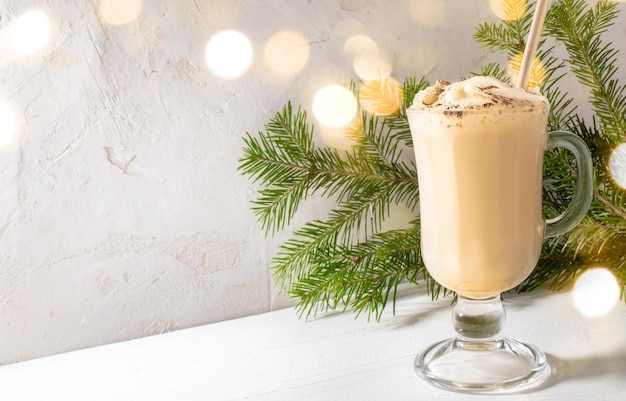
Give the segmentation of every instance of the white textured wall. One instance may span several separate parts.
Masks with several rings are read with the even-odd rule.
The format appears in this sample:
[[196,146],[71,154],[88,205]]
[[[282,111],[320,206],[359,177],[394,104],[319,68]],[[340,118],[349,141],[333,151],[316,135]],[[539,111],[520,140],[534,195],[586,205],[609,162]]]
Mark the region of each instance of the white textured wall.
[[[471,39],[475,25],[491,16],[487,0],[421,1],[421,16],[432,22],[442,12],[445,20],[422,26],[409,13],[410,0],[145,0],[139,17],[125,25],[111,25],[100,19],[97,0],[0,0],[0,101],[12,108],[17,124],[15,141],[0,152],[0,364],[267,311],[287,304],[274,287],[267,267],[275,246],[287,236],[266,240],[248,207],[255,187],[236,172],[244,132],[256,132],[288,99],[309,109],[314,92],[327,83],[347,84],[354,76],[351,59],[343,53],[344,43],[355,27],[367,34],[393,58],[395,78],[426,73],[432,78],[454,79],[485,63],[487,57]],[[204,49],[210,37],[222,29],[237,29],[249,37],[254,49],[252,65],[244,75],[235,79],[219,79],[205,66]],[[296,77],[279,77],[263,62],[263,47],[272,34],[283,29],[297,30],[307,39],[310,50],[308,63]],[[35,8],[45,11],[50,21],[50,40],[36,53],[17,56],[10,42],[11,25],[23,12]],[[308,206],[311,214],[319,212],[315,206]]]

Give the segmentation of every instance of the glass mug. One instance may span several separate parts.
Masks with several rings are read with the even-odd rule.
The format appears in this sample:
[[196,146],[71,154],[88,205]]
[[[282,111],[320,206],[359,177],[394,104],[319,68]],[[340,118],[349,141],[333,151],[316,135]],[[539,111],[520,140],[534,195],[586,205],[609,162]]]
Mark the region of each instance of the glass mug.
[[[588,210],[592,196],[592,172],[591,155],[583,140],[571,133],[562,131],[547,133],[548,101],[543,105],[537,104],[458,111],[407,110],[416,159],[420,197],[421,246],[423,259],[428,271],[437,282],[459,295],[453,313],[453,323],[457,336],[433,345],[417,356],[414,367],[417,374],[430,383],[444,389],[467,392],[498,392],[525,387],[537,382],[546,369],[547,363],[544,353],[532,345],[499,336],[505,317],[499,294],[518,285],[530,275],[540,256],[544,239],[567,232],[580,222]],[[571,203],[563,214],[547,221],[542,218],[542,180],[544,151],[560,146],[572,152],[577,162],[577,183]]]

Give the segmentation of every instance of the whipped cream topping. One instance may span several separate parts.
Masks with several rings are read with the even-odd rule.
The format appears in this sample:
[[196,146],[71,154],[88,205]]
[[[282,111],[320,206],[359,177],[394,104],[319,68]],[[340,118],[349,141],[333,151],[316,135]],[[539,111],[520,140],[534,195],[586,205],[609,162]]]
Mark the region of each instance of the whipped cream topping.
[[499,105],[511,107],[539,105],[547,106],[547,99],[535,90],[513,88],[501,80],[492,77],[476,76],[463,81],[452,83],[437,80],[436,84],[417,93],[409,110],[422,111],[447,111],[485,108]]

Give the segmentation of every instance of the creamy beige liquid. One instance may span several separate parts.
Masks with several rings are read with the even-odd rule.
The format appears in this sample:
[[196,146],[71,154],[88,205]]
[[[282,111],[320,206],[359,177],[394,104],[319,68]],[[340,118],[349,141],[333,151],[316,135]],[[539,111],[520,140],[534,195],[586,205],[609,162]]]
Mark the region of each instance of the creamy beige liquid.
[[495,102],[479,106],[475,104],[444,108],[440,107],[409,109],[408,116],[414,143],[420,193],[420,211],[423,259],[429,272],[440,284],[469,298],[484,299],[512,288],[528,277],[538,261],[542,246],[544,223],[541,210],[543,153],[546,145],[547,102],[543,96],[537,101],[506,101],[502,104]]

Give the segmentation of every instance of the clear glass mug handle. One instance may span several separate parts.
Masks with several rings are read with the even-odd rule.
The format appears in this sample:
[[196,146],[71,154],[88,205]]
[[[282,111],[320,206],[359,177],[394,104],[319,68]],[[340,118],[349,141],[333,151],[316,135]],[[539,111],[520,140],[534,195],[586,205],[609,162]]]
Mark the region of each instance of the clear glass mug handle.
[[574,194],[570,203],[566,210],[557,217],[547,220],[544,233],[546,238],[560,235],[567,232],[579,223],[586,214],[591,204],[593,187],[593,173],[591,155],[587,146],[581,138],[572,133],[564,131],[553,131],[548,134],[547,148],[552,149],[562,147],[572,152],[576,160],[577,168],[577,180]]

